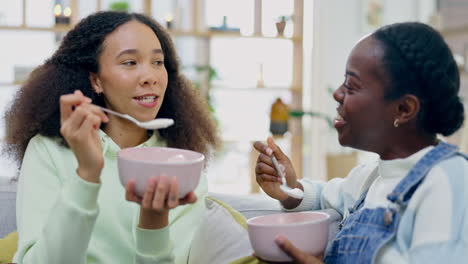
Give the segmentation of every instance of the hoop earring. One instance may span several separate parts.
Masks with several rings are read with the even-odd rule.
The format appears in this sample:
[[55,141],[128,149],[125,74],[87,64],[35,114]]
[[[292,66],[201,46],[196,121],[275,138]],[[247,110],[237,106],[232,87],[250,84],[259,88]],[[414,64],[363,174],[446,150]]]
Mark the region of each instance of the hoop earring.
[[399,122],[398,124],[399,120],[397,117],[396,119],[395,119],[393,124],[395,128],[399,127]]

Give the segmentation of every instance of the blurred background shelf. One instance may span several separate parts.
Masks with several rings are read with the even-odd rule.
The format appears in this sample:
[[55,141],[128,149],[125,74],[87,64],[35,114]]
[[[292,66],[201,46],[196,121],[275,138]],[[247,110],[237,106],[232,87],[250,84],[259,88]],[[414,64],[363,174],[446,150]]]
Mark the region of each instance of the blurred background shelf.
[[239,33],[225,32],[209,32],[211,31],[202,32],[198,31],[198,32],[181,31],[173,30],[169,30],[170,34],[177,37],[191,37],[214,38],[240,38],[273,39],[288,40],[292,41],[297,42],[303,41],[301,37],[294,37],[274,36],[266,36],[258,34],[254,35],[244,35]]
[[[207,32],[196,31],[190,32],[192,31],[169,30],[170,36],[179,37],[188,37],[211,38],[245,38],[266,39],[270,39],[287,40],[295,42],[299,42],[302,41],[302,37],[269,36],[266,36],[258,34],[254,35],[243,35],[239,33],[225,32],[215,32],[205,31]],[[64,25],[50,27],[32,26],[22,26],[24,25],[16,26],[10,26],[0,25],[0,30],[17,31],[32,31],[55,32],[67,32],[73,28],[72,26],[62,26]]]
[[0,26],[0,30],[17,31],[33,31],[52,32],[67,32],[72,28],[69,26],[62,26],[48,27],[44,27],[24,26]]

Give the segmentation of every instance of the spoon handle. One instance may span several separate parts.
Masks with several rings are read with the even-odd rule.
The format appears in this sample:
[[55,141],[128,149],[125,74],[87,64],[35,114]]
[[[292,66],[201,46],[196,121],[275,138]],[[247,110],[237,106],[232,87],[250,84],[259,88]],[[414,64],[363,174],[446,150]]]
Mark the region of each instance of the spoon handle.
[[95,105],[99,108],[105,112],[107,112],[111,114],[125,118],[126,118],[126,116],[122,114],[111,110],[100,106],[99,105]]
[[282,184],[287,186],[285,175],[283,173],[275,156],[273,155],[272,154],[271,158],[274,166],[276,170],[280,176],[283,182],[284,183]]
[[126,114],[122,114],[106,108],[96,105],[98,107],[105,112],[121,117],[131,121],[138,125],[140,124],[140,122],[131,116]]

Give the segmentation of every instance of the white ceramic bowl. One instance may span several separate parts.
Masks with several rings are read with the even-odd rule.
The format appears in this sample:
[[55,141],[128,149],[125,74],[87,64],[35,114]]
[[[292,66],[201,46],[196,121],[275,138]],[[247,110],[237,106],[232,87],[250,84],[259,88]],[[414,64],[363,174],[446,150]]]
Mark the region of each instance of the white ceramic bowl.
[[179,192],[179,198],[182,198],[191,191],[195,190],[196,186],[198,185],[203,168],[204,160],[204,155],[197,152],[183,149],[160,147],[139,147],[124,149],[118,152],[118,167],[120,182],[125,186],[130,179],[135,179],[136,183],[136,194],[142,196],[149,178],[155,176],[160,176],[162,173],[169,177],[175,176],[178,180]]
[[293,261],[287,254],[283,252],[275,242],[275,238],[279,235],[286,237],[292,244],[301,250],[311,255],[317,256],[325,250],[328,241],[329,223],[329,215],[322,212],[304,212],[284,213],[261,216],[252,218],[247,221],[249,239],[256,255],[260,258],[267,261],[280,262]]

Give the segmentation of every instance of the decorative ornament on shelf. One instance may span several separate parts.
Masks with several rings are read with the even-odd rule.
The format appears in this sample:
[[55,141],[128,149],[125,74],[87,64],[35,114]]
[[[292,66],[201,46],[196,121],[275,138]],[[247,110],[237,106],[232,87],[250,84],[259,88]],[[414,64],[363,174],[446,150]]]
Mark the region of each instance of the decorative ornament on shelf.
[[259,88],[263,88],[264,86],[263,69],[263,63],[260,63],[259,66],[259,71],[257,76],[257,80],[256,87]]
[[273,104],[271,108],[270,119],[270,132],[275,136],[281,136],[285,134],[288,130],[288,119],[289,111],[288,106],[280,99],[282,98],[277,98],[275,102]]
[[454,59],[461,74],[464,70],[465,71],[468,69],[466,63],[467,56],[468,54],[464,55],[466,54],[453,53]]
[[66,7],[62,13],[62,7],[60,4],[56,4],[54,8],[55,21],[55,25],[68,25],[70,24],[72,11],[70,7]]
[[223,16],[223,21],[221,26],[217,27],[210,27],[209,29],[212,31],[222,31],[229,32],[240,33],[240,28],[230,27],[228,25],[227,20],[227,16]]
[[273,135],[277,136],[281,136],[288,131],[288,126],[289,118],[301,118],[304,116],[309,116],[319,118],[325,121],[330,129],[333,129],[334,127],[333,119],[327,115],[321,112],[305,111],[296,109],[292,110],[289,110],[289,107],[278,97],[271,107],[270,120],[270,131]]
[[172,26],[173,22],[173,16],[171,14],[167,14],[165,19],[166,23],[166,28],[168,29],[172,29],[173,25]]
[[290,16],[280,16],[278,19],[277,23],[276,21],[276,27],[278,36],[284,36],[284,32],[286,25],[287,21],[292,19],[292,17]]

